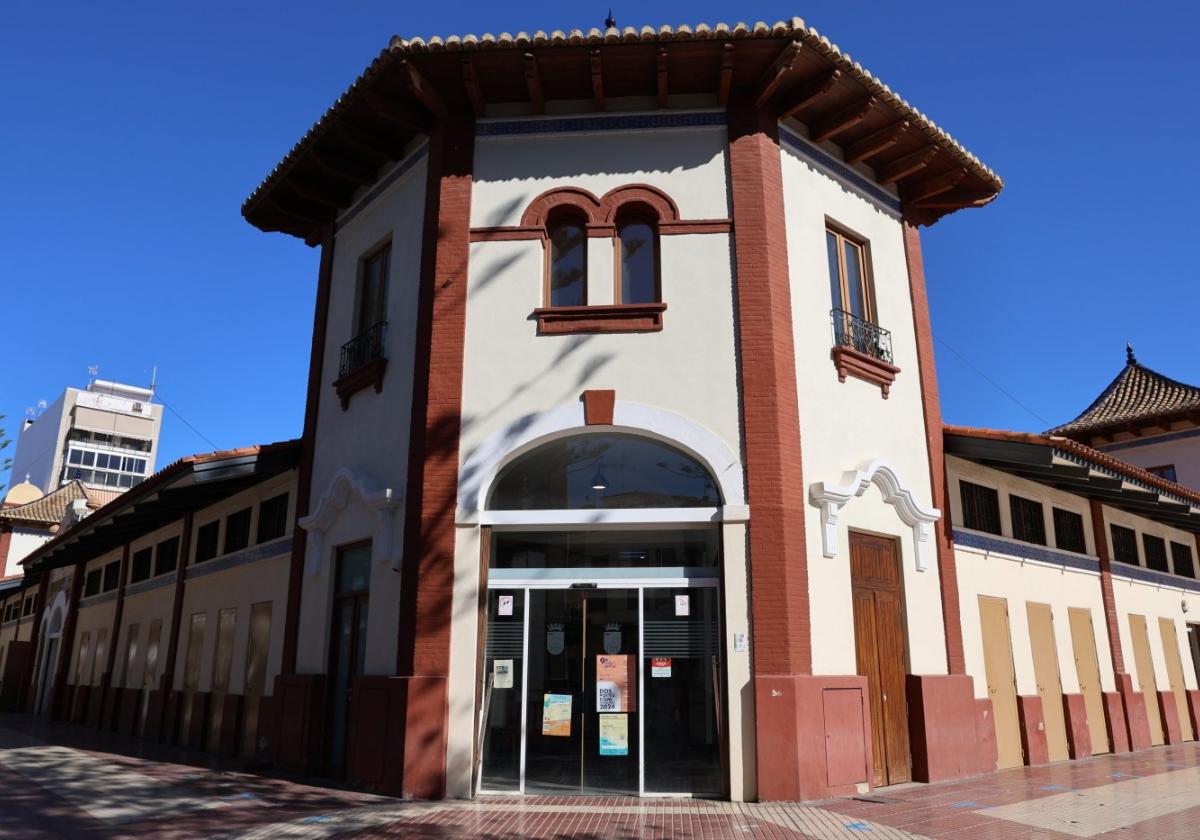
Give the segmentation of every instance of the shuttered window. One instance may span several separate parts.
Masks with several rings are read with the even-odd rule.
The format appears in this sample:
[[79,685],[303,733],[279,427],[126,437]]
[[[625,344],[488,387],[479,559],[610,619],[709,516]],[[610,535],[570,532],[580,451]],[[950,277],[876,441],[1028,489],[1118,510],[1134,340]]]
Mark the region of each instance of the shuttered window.
[[1196,578],[1192,551],[1190,546],[1186,544],[1175,542],[1171,542],[1171,553],[1175,574],[1190,578]]
[[1025,542],[1042,545],[1046,545],[1046,535],[1043,508],[1041,503],[1018,496],[1010,494],[1010,506],[1013,538]]
[[1143,534],[1143,544],[1147,568],[1165,572],[1169,571],[1165,541],[1159,537]]
[[1086,553],[1086,543],[1084,533],[1083,517],[1077,513],[1053,507],[1053,519],[1055,534],[1055,543],[1057,548],[1078,553]]
[[963,516],[963,526],[967,528],[999,535],[1002,533],[997,490],[965,481],[960,481],[960,492]]
[[1136,533],[1131,529],[1113,524],[1111,528],[1113,557],[1116,561],[1133,565],[1139,565]]
[[132,562],[131,583],[136,583],[147,579],[151,576],[151,571],[153,552],[152,548],[148,547],[134,553],[132,557]]

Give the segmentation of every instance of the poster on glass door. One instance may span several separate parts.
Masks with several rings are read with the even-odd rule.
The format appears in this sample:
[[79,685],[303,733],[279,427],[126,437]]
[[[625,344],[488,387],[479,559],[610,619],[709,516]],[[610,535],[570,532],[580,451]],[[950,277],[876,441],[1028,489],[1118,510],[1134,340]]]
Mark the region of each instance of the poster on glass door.
[[599,718],[599,755],[604,756],[625,756],[629,755],[628,738],[628,714],[602,714]]
[[596,712],[635,712],[635,697],[636,687],[633,656],[627,655],[612,655],[602,654],[596,656]]

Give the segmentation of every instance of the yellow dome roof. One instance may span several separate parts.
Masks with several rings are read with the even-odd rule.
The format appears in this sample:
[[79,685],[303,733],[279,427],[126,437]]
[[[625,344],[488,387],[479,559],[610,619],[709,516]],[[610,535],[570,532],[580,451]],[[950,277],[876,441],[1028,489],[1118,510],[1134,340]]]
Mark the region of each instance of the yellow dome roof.
[[43,498],[44,494],[39,488],[30,482],[27,476],[25,480],[11,487],[5,496],[3,502],[5,506],[25,505]]

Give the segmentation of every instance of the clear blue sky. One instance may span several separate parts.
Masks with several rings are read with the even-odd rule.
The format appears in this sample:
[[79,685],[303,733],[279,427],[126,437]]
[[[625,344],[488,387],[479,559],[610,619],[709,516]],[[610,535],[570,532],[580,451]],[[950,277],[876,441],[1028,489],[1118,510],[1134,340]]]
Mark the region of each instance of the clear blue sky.
[[[291,2],[8,4],[0,31],[0,290],[6,363],[0,369],[0,410],[12,435],[26,407],[86,382],[88,365],[98,364],[101,377],[147,384],[155,364],[167,412],[159,465],[187,453],[289,438],[301,429],[318,252],[289,237],[258,232],[240,218],[239,203],[394,35],[418,36],[600,26],[609,6],[539,2],[444,4]],[[799,14],[952,134],[1006,179],[1008,187],[991,207],[955,213],[923,235],[935,334],[1041,417],[1041,421],[998,391],[943,344],[936,345],[944,416],[951,422],[1035,430],[1074,417],[1121,368],[1128,339],[1143,362],[1179,379],[1200,384],[1194,314],[1200,301],[1195,260],[1199,70],[1195,41],[1200,21],[1192,4],[891,2],[721,3],[704,1],[613,5],[619,25],[768,20]]]

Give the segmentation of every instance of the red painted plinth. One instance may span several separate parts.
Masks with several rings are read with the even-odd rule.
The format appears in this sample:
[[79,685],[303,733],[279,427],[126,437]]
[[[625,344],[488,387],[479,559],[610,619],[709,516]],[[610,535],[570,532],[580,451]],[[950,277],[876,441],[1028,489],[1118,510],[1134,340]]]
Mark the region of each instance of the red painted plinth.
[[1066,723],[1066,731],[1070,758],[1077,759],[1091,757],[1093,748],[1090,732],[1085,700],[1082,694],[1063,694],[1063,705]]
[[447,679],[439,676],[389,677],[364,677],[354,679],[354,698],[348,723],[347,754],[347,776],[349,781],[373,791],[417,799],[440,799],[446,795],[446,734],[448,707]]
[[1045,764],[1049,762],[1048,749],[1045,734],[1044,712],[1041,697],[1037,695],[1018,696],[1018,714],[1022,747],[1026,764],[1030,766]]
[[1144,695],[1134,690],[1132,676],[1128,674],[1117,674],[1118,689],[1122,698],[1124,709],[1130,749],[1135,751],[1150,748],[1150,733]]
[[785,675],[755,677],[755,687],[758,796],[761,801],[805,801],[855,793],[862,785],[871,785],[873,769],[869,698],[866,678],[861,676],[831,676]]
[[1106,714],[1106,728],[1112,753],[1121,753],[1130,751],[1128,728],[1126,720],[1122,695],[1117,692],[1104,692],[1103,697]]
[[[961,778],[985,771],[988,756],[980,754],[982,749],[977,724],[977,713],[973,679],[966,675],[907,675],[906,682],[909,717],[913,778],[918,781],[935,782]],[[994,754],[990,761],[994,767]],[[991,740],[994,753],[994,737]]]
[[273,737],[269,734],[267,750],[278,767],[286,771],[309,775],[317,773],[321,768],[326,727],[326,676],[322,674],[304,674],[284,675],[276,676],[274,692],[278,723],[270,728],[277,734]]
[[1170,745],[1182,743],[1182,730],[1178,710],[1173,691],[1158,691],[1156,701],[1158,705],[1163,726],[1165,742]]

